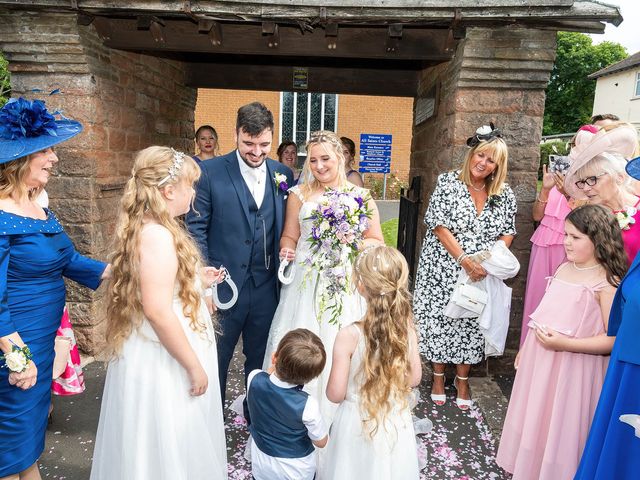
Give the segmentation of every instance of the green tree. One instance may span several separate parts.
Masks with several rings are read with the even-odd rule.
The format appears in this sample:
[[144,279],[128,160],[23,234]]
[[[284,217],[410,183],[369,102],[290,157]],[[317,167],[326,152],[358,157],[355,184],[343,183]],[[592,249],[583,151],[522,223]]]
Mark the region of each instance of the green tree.
[[586,34],[571,32],[558,32],[557,39],[557,53],[546,95],[543,134],[547,135],[552,134],[576,132],[581,125],[588,123],[592,113],[596,81],[588,79],[587,76],[627,57],[626,49],[622,45],[612,42],[603,42],[594,46],[591,38]]
[[0,51],[0,108],[4,105],[8,99],[11,91],[10,80],[10,76],[8,68],[8,62],[3,56]]

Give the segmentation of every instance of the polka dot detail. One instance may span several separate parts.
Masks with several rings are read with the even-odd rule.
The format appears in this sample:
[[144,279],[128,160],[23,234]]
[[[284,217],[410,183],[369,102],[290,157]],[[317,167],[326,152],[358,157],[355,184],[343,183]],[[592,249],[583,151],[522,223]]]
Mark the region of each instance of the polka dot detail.
[[47,216],[45,220],[27,217],[0,210],[0,235],[15,235],[39,233],[53,234],[62,232],[63,228],[52,211],[45,209]]

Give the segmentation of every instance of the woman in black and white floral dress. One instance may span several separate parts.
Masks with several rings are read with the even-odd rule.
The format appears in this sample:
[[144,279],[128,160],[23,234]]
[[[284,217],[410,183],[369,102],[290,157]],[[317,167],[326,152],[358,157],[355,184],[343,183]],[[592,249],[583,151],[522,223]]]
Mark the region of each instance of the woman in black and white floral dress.
[[449,318],[443,313],[462,268],[466,271],[472,281],[479,281],[488,274],[483,267],[470,256],[483,250],[489,250],[497,240],[502,239],[509,246],[515,234],[516,199],[510,187],[505,183],[508,157],[507,146],[493,126],[482,126],[467,142],[470,147],[461,170],[444,173],[439,176],[424,219],[428,229],[422,248],[414,295],[414,312],[419,331],[421,352],[432,362],[434,375],[431,396],[436,405],[443,405],[446,400],[444,384],[445,365],[451,363],[456,365],[457,406],[465,411],[471,405],[468,378],[471,365],[481,361],[484,353],[484,338],[479,328],[478,318]]

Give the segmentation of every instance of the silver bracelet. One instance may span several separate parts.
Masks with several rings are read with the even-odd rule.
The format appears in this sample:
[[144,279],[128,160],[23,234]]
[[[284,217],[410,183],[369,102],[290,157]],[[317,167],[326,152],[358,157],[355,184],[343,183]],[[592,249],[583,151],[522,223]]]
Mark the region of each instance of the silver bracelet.
[[456,259],[456,263],[460,265],[461,265],[462,261],[469,256],[468,254],[463,251],[463,253],[459,255]]

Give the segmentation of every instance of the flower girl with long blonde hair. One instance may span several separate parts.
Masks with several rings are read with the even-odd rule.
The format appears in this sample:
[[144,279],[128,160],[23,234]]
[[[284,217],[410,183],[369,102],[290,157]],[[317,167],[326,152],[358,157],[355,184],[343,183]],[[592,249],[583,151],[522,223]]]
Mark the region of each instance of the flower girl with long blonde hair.
[[91,475],[92,480],[183,478],[227,478],[226,447],[219,387],[214,325],[203,298],[204,286],[216,280],[217,271],[203,269],[197,248],[177,218],[189,211],[194,194],[193,185],[200,175],[200,169],[188,155],[166,147],[152,146],[138,153],[122,199],[112,261],[113,269],[109,284],[106,326],[107,349],[110,359],[103,397]]
[[339,331],[333,347],[333,362],[326,393],[329,400],[340,404],[331,427],[329,444],[320,464],[320,478],[333,480],[361,478],[383,480],[395,478],[405,480],[418,479],[419,472],[415,433],[409,402],[410,389],[419,384],[421,377],[421,365],[413,319],[410,294],[408,290],[408,266],[402,254],[394,248],[383,246],[366,248],[356,259],[354,281],[360,294],[366,299],[367,309],[363,318]]

